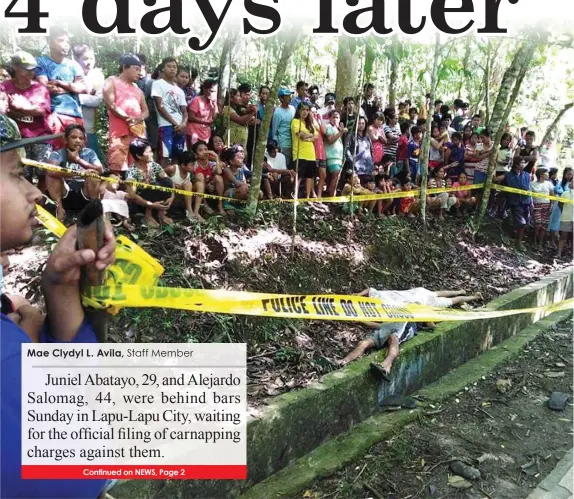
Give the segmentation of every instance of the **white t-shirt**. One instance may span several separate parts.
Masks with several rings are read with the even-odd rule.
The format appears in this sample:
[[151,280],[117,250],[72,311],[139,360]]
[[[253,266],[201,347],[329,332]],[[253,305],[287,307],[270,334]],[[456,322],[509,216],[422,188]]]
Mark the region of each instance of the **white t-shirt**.
[[[563,205],[563,209],[561,217],[561,223],[572,223],[574,220],[574,204],[565,204]],[[574,200],[574,191],[565,191],[560,197],[569,200]]]
[[190,179],[190,173],[188,172],[182,175],[182,173],[180,169],[180,165],[176,164],[175,167],[175,172],[171,179],[174,185],[183,185],[185,181]]
[[421,287],[402,291],[390,290],[379,291],[372,288],[369,289],[369,297],[380,299],[385,304],[393,305],[416,304],[432,307],[447,308],[452,306],[452,300],[448,298],[438,297],[436,293]]
[[[538,182],[540,181],[535,181],[531,183],[530,188],[532,192],[541,193],[550,195],[551,192],[553,192],[553,185],[548,181]],[[543,198],[532,197],[534,204],[549,204],[551,200]]]
[[277,170],[287,170],[286,158],[284,154],[279,151],[274,158],[270,157],[266,151],[265,156],[268,163],[272,169]]
[[[181,110],[181,106],[186,106],[186,101],[184,92],[176,83],[172,84],[163,79],[158,79],[152,83],[151,97],[159,97],[162,99],[163,107],[176,123],[181,123],[183,119],[183,115]],[[157,111],[158,126],[160,127],[171,126],[172,124],[168,121]]]

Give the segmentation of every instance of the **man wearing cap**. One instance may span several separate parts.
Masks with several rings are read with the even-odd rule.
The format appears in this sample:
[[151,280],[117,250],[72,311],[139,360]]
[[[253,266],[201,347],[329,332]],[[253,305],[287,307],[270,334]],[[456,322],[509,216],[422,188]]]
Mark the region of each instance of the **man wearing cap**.
[[[69,228],[52,252],[42,276],[42,289],[46,306],[46,317],[24,300],[2,296],[1,331],[0,421],[1,455],[0,497],[43,498],[49,497],[70,498],[96,498],[106,484],[105,480],[22,480],[21,475],[22,437],[22,379],[21,352],[23,343],[97,343],[96,335],[92,326],[85,316],[81,301],[79,281],[81,267],[95,261],[96,268],[102,270],[114,262],[115,246],[113,231],[108,225],[105,234],[105,245],[96,256],[92,250],[76,250],[76,227]],[[0,251],[6,251],[26,244],[31,240],[36,222],[36,204],[41,198],[41,192],[24,178],[24,168],[20,160],[19,149],[54,137],[40,137],[21,139],[17,128],[9,118],[0,114]]]
[[292,144],[291,123],[295,116],[295,108],[290,104],[291,98],[294,92],[286,88],[281,88],[278,94],[281,105],[275,109],[272,124],[272,139],[276,141],[283,154],[285,155],[288,167],[292,161]]
[[331,112],[336,109],[336,97],[334,93],[327,93],[325,96],[325,103],[324,107],[320,109],[318,113],[324,125],[327,126],[330,122]]
[[[17,124],[22,137],[29,138],[50,134],[49,118],[51,111],[50,95],[46,87],[35,80],[35,71],[38,65],[36,60],[31,54],[24,52],[18,52],[12,56],[11,61],[15,77],[0,83],[0,92],[4,92],[8,97],[8,114]],[[51,144],[43,142],[37,142],[26,147],[26,155],[28,159],[42,162],[47,160],[51,152]],[[27,169],[28,178],[31,178],[31,172]]]
[[108,155],[108,168],[116,173],[121,177],[122,173],[126,171],[133,161],[129,156],[129,147],[134,138],[146,138],[146,128],[145,121],[149,116],[149,112],[144,94],[137,85],[140,75],[142,63],[136,55],[126,54],[120,58],[120,76],[112,76],[105,81],[103,92],[104,101],[108,110],[109,124],[109,133],[110,141]]
[[[78,63],[66,57],[70,51],[69,36],[65,30],[57,27],[53,27],[48,38],[50,56],[42,56],[37,59],[38,67],[36,71],[36,77],[38,81],[47,87],[51,97],[51,128],[54,133],[62,133],[68,125],[75,124],[84,125],[79,95],[89,92],[84,80],[84,72]],[[53,144],[56,149],[64,147],[63,141]]]

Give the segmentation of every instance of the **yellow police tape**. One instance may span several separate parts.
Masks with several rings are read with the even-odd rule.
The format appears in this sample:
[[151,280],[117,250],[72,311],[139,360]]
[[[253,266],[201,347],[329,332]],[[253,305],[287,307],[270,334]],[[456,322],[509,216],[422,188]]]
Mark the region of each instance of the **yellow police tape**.
[[[283,295],[222,290],[204,290],[162,287],[155,285],[165,269],[158,262],[141,248],[121,235],[117,240],[116,262],[108,269],[105,285],[86,289],[82,298],[85,306],[117,314],[121,308],[163,308],[185,310],[207,313],[215,313],[297,319],[368,322],[402,322],[409,321],[424,322],[463,321],[537,313],[544,314],[573,308],[574,300],[570,299],[556,304],[525,309],[496,311],[482,310],[465,311],[434,308],[412,304],[399,305],[385,304],[384,300],[354,296],[332,295]],[[61,238],[66,229],[60,222],[38,205],[38,219],[49,230]]]
[[513,193],[531,197],[538,198],[547,199],[552,201],[556,201],[567,204],[574,204],[574,200],[556,196],[548,195],[547,194],[521,190],[516,188],[509,187],[496,184],[492,184],[492,188],[498,191]]

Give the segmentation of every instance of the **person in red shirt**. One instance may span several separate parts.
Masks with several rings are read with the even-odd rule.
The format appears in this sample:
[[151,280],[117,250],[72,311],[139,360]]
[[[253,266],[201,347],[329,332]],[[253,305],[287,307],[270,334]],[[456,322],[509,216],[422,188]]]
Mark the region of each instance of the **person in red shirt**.
[[400,125],[401,133],[398,144],[397,152],[396,169],[394,173],[393,171],[393,176],[404,169],[408,170],[409,160],[409,156],[408,149],[409,139],[411,124],[410,122],[405,122]]
[[213,124],[218,114],[217,101],[218,86],[216,80],[206,80],[202,86],[202,93],[191,100],[188,109],[188,121],[186,133],[188,141],[190,147],[199,141],[207,143],[210,141]]

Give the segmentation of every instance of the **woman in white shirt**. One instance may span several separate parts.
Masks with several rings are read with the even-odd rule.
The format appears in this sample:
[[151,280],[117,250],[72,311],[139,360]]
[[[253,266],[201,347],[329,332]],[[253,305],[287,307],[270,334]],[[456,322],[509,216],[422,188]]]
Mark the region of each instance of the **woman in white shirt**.
[[[547,229],[549,224],[551,212],[551,205],[550,200],[545,198],[533,197],[533,202],[534,206],[533,211],[535,242],[541,250],[547,233]],[[553,185],[549,180],[548,170],[539,168],[536,172],[536,181],[531,183],[531,192],[549,195],[554,195],[554,189]]]

